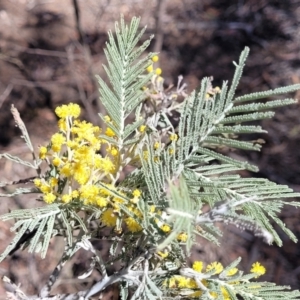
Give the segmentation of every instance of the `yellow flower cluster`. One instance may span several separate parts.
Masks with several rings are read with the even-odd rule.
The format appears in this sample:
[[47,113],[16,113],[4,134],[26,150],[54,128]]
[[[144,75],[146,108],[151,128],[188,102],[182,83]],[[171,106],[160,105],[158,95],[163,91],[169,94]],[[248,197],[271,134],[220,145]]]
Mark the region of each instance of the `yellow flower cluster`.
[[[180,275],[175,275],[170,278],[164,281],[163,285],[171,289],[174,289],[174,293],[181,294],[180,289],[192,289],[191,294],[189,294],[189,297],[196,298],[202,296],[202,290],[198,285],[195,279],[188,277]],[[201,273],[205,273],[213,271],[213,275],[219,274],[224,270],[223,265],[219,262],[213,262],[206,267],[205,272],[203,272],[203,261],[195,261],[192,266],[192,269],[196,272]],[[258,261],[252,265],[250,272],[258,275],[255,278],[264,274],[266,270]],[[221,290],[224,300],[231,300],[230,296],[227,290],[221,285]],[[238,272],[238,268],[232,268],[226,272],[226,276],[230,277],[234,275]],[[208,287],[208,281],[203,279],[202,278],[201,283],[204,287]],[[219,296],[214,292],[209,292],[213,299]],[[233,281],[228,283],[232,285],[239,283],[238,281]]]
[[252,267],[250,271],[252,273],[256,274],[258,275],[254,278],[257,278],[262,275],[264,275],[266,271],[265,267],[260,264],[259,262],[256,262],[252,264]]
[[[148,73],[150,73],[154,71],[153,67],[153,63],[157,62],[158,62],[159,58],[157,55],[154,55],[152,58],[152,62],[154,62],[146,68],[146,69]],[[160,76],[162,73],[162,69],[160,68],[156,68],[155,70],[155,74],[158,76]]]
[[[76,104],[71,103],[56,108],[55,113],[60,118],[58,122],[59,132],[52,135],[51,141],[47,147],[40,147],[39,157],[43,160],[47,161],[52,171],[44,178],[34,180],[34,184],[43,194],[43,200],[48,204],[55,202],[67,204],[70,203],[82,203],[85,205],[95,206],[103,210],[101,216],[101,222],[107,226],[116,226],[117,220],[120,217],[130,232],[136,232],[142,230],[136,219],[142,219],[142,215],[136,206],[141,196],[141,191],[137,189],[125,194],[110,183],[116,167],[115,162],[115,157],[119,154],[118,149],[107,142],[99,138],[100,128],[85,121],[80,121],[78,118],[80,114],[80,107]],[[121,211],[120,204],[126,204],[127,208],[136,218],[127,215]],[[105,142],[108,155],[104,158],[99,152],[100,148]],[[124,199],[115,196],[109,191],[113,191],[122,196],[131,198],[130,203],[125,203]],[[114,133],[109,127],[106,131],[107,135],[113,137]],[[106,115],[105,119],[108,123],[111,119]]]

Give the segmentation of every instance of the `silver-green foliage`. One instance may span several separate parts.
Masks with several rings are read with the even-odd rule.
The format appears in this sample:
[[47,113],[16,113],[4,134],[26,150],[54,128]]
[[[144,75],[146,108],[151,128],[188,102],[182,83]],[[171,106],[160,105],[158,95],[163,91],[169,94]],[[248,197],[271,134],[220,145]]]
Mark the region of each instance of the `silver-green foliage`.
[[[127,26],[122,18],[115,28],[115,37],[110,31],[105,53],[109,64],[104,67],[110,82],[109,86],[99,77],[100,99],[112,122],[103,121],[115,132],[116,138],[102,136],[118,148],[121,154],[123,167],[132,162],[138,167],[117,185],[122,189],[131,189],[138,187],[143,190],[143,196],[137,205],[144,217],[136,221],[143,227],[142,233],[134,235],[123,233],[121,237],[111,235],[113,242],[110,251],[110,261],[105,263],[87,240],[95,236],[96,232],[90,225],[103,213],[100,209],[88,206],[76,207],[54,204],[33,209],[13,211],[1,216],[1,220],[15,219],[17,223],[11,228],[18,233],[0,257],[2,261],[29,231],[33,233],[26,243],[30,251],[40,252],[45,257],[51,237],[59,234],[65,238],[68,251],[73,254],[76,249],[81,247],[94,253],[103,278],[89,290],[69,297],[73,299],[80,295],[86,299],[119,280],[122,299],[127,299],[130,290],[133,299],[169,299],[173,295],[164,284],[165,280],[178,273],[199,281],[200,299],[212,299],[211,292],[215,293],[222,299],[221,287],[225,288],[231,299],[260,299],[300,299],[300,292],[287,292],[285,287],[277,287],[269,283],[250,282],[254,275],[245,275],[240,271],[234,278],[236,285],[229,284],[226,272],[237,265],[239,261],[234,262],[218,275],[210,272],[200,275],[185,266],[186,254],[176,237],[181,232],[188,233],[187,250],[191,248],[197,234],[216,244],[221,233],[214,223],[234,224],[243,230],[248,229],[261,236],[269,243],[283,244],[274,227],[274,222],[296,243],[296,237],[277,216],[285,204],[299,206],[299,202],[289,202],[283,199],[299,196],[286,186],[277,184],[266,179],[241,177],[236,171],[247,170],[256,172],[259,168],[246,161],[241,161],[219,152],[220,147],[259,151],[261,146],[254,142],[239,140],[237,135],[266,132],[259,126],[247,123],[272,117],[274,113],[268,109],[295,103],[293,99],[258,102],[257,100],[298,90],[300,85],[293,85],[268,91],[236,97],[235,93],[249,52],[247,47],[241,54],[231,85],[224,81],[220,91],[212,92],[211,78],[204,78],[199,88],[186,97],[183,102],[168,102],[169,96],[162,91],[156,105],[161,111],[151,111],[147,105],[156,98],[141,89],[153,79],[153,73],[144,74],[153,54],[143,55],[151,40],[139,44],[144,30],[138,33],[139,19],[135,18]],[[18,119],[17,123],[32,154],[35,162],[31,164],[5,153],[3,157],[36,169],[38,174],[40,161],[36,158],[24,124]],[[153,204],[163,212],[158,218],[172,227],[172,231],[167,237],[161,230],[153,217],[149,216],[149,209]],[[124,262],[123,268],[109,277],[105,268],[118,259]],[[169,133],[176,134],[179,139],[161,143],[159,149],[153,149],[153,144],[157,139],[168,140]],[[124,195],[115,194],[125,202],[119,206],[127,215],[135,217],[126,205],[130,201]],[[170,248],[169,260],[157,259],[155,252]],[[137,134],[139,126],[145,123],[149,125],[145,136]],[[33,188],[16,190],[11,196],[37,191]],[[190,290],[182,291],[182,299],[189,298]],[[175,112],[181,114],[178,123],[172,119]],[[123,243],[121,252],[116,251],[120,238]],[[201,284],[202,278],[207,281],[208,288]],[[50,291],[51,283],[45,289],[45,296]],[[84,211],[84,218],[76,213],[80,210]],[[62,263],[70,258],[66,252]],[[131,123],[131,117],[134,113],[136,119]],[[73,232],[80,228],[80,235]],[[117,224],[117,229],[121,230],[121,224]],[[100,181],[99,186],[107,188]]]

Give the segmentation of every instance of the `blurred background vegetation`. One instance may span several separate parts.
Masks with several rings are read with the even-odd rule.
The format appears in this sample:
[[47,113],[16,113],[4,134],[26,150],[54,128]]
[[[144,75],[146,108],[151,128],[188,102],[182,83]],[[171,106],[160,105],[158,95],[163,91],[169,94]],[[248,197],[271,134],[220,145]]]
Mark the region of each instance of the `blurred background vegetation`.
[[[215,85],[221,85],[222,80],[231,80],[234,70],[233,61],[237,61],[240,53],[246,45],[252,50],[237,94],[259,91],[300,82],[300,0],[292,0],[142,0],[0,0],[0,152],[9,152],[30,159],[9,111],[12,103],[18,108],[35,145],[44,145],[49,137],[56,131],[56,118],[52,110],[63,103],[76,102],[84,108],[84,118],[94,123],[99,123],[97,112],[102,109],[98,101],[98,89],[94,74],[105,77],[102,66],[105,61],[103,49],[107,36],[107,31],[114,28],[114,23],[123,14],[126,21],[135,16],[141,16],[141,25],[147,25],[146,38],[155,33],[150,51],[160,52],[160,62],[166,86],[177,83],[177,76],[183,75],[189,91],[195,88],[203,76],[213,76]],[[290,285],[294,288],[300,288],[300,248],[280,233],[285,245],[281,248],[265,245],[261,239],[255,237],[249,232],[242,232],[230,227],[226,232],[221,250],[202,241],[194,249],[191,259],[202,259],[209,262],[216,259],[227,263],[239,256],[243,257],[242,267],[248,270],[253,261],[260,261],[267,267],[268,273],[261,279]],[[265,145],[260,153],[229,152],[232,157],[246,157],[259,166],[260,172],[254,176],[265,177],[282,184],[287,184],[300,192],[300,110],[299,105],[276,109],[275,119],[263,121],[263,127],[269,131],[269,135],[249,137],[264,139]],[[42,261],[34,255],[19,251],[0,264],[0,276],[6,275],[22,286],[29,293],[36,293],[53,269],[63,248],[61,241],[54,241],[48,258]],[[83,253],[79,253],[67,269],[61,281],[60,291],[71,292],[89,283],[75,279],[71,279],[86,259]],[[18,180],[32,175],[27,169],[0,160],[0,181]],[[38,204],[33,200],[16,198],[1,199],[0,214],[10,209],[30,207]],[[300,237],[299,211],[286,207],[282,214],[283,221]],[[0,252],[8,243],[12,236],[8,224],[0,223]],[[108,291],[108,298],[117,299],[117,295],[112,291]],[[4,290],[0,283],[0,299],[4,299]],[[100,244],[102,251],[107,251],[107,245]],[[288,95],[300,98],[300,90],[297,95]]]

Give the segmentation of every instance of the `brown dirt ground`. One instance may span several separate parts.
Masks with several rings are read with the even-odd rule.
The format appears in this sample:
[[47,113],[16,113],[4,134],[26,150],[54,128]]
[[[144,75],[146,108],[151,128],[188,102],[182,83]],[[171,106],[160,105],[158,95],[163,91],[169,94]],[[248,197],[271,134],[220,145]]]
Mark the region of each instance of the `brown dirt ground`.
[[[104,77],[102,65],[105,61],[103,51],[107,32],[122,13],[127,21],[134,15],[141,16],[141,25],[148,25],[146,35],[154,33],[162,37],[162,44],[155,40],[152,47],[160,52],[160,61],[166,83],[176,82],[177,76],[182,73],[191,91],[203,76],[213,76],[215,84],[219,85],[224,80],[231,80],[234,69],[231,61],[236,60],[244,47],[249,45],[251,52],[238,93],[248,93],[300,82],[300,0],[275,1],[257,0],[236,1],[232,0],[164,0],[165,7],[161,12],[161,26],[156,30],[157,0],[79,0],[82,41],[76,27],[72,0],[1,0],[0,6],[0,150],[31,159],[9,112],[12,103],[18,108],[26,124],[33,142],[36,146],[44,144],[56,129],[56,119],[52,109],[63,103],[76,102],[85,108],[84,118],[95,122],[99,121],[94,111],[100,111],[97,102],[97,86],[93,79],[94,73]],[[201,246],[196,248],[191,259],[201,258],[206,261],[218,259],[228,263],[239,256],[243,257],[242,267],[247,271],[252,263],[258,260],[267,266],[268,272],[263,279],[300,288],[300,248],[280,232],[284,243],[282,248],[268,246],[249,232],[241,232],[231,227],[226,234],[222,250],[216,249],[201,241]],[[231,152],[236,157],[245,156],[261,168],[258,175],[292,187],[300,192],[300,159],[299,146],[300,142],[299,105],[277,109],[276,118],[261,122],[270,135],[261,137],[267,141],[261,153],[249,153]],[[24,252],[18,252],[0,264],[0,276],[6,275],[21,286],[29,294],[35,295],[50,274],[63,248],[59,239],[51,243],[48,257],[44,260]],[[68,292],[81,288],[87,284],[73,278],[75,264],[80,266],[84,253],[76,257],[63,274],[58,290]],[[28,169],[0,160],[0,181],[16,180],[32,175]],[[0,214],[11,209],[36,206],[34,199],[16,197],[12,199],[1,199]],[[299,211],[288,207],[282,213],[282,218],[299,238],[300,232]],[[0,227],[0,253],[12,237],[8,224],[1,222]],[[0,284],[0,299],[4,299],[4,287]],[[290,97],[300,97],[299,93]]]

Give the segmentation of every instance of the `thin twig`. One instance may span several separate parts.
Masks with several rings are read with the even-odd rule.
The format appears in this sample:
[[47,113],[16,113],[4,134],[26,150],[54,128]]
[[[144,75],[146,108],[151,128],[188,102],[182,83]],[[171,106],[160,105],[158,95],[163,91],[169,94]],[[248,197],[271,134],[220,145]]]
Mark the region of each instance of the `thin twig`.
[[163,19],[165,12],[165,0],[157,0],[157,5],[155,17],[156,22],[155,37],[155,41],[153,49],[154,52],[160,52],[162,48],[164,35],[163,26]]
[[[84,59],[88,68],[89,77],[90,77],[93,87],[94,90],[97,90],[98,84],[96,80],[95,74],[93,70],[92,59],[90,48],[86,43],[85,41],[84,34],[81,24],[80,15],[80,9],[78,4],[78,0],[73,0],[74,11],[75,13],[76,28],[78,32],[79,37],[79,41],[82,46],[83,53],[84,55]],[[84,104],[87,110],[90,117],[94,123],[95,124],[100,124],[101,127],[103,127],[103,122],[99,117],[98,119],[98,114],[95,114],[94,109],[92,109],[91,102],[89,103],[86,99],[86,98],[90,98],[88,97],[82,97],[82,95],[81,94],[81,99],[86,101],[82,104]],[[97,108],[97,112],[100,113],[104,114],[104,110],[103,105],[100,104],[100,101],[96,101]]]
[[[53,50],[47,50],[36,48],[33,49],[17,45],[14,44],[13,47],[17,49],[16,50],[24,52],[30,54],[44,56],[49,56],[63,58],[67,59],[68,56],[66,52]],[[79,59],[83,58],[81,54],[76,54],[75,53],[74,58]]]
[[0,95],[0,108],[1,108],[4,102],[10,94],[13,88],[13,85],[11,84],[9,84],[6,88],[2,95]]
[[79,79],[76,71],[74,65],[74,55],[73,57],[74,51],[74,47],[70,46],[67,48],[68,58],[72,71],[72,75],[76,84],[80,99],[80,100],[84,106],[87,112],[89,117],[93,124],[99,124],[100,120],[94,112],[94,108],[92,106],[92,101],[88,101],[91,100],[95,100],[90,96],[88,99],[87,97],[84,90],[81,80]]
[[67,82],[66,80],[48,81],[30,81],[28,80],[16,79],[15,78],[11,80],[11,83],[15,85],[19,85],[31,87],[41,87],[51,85],[66,84]]

